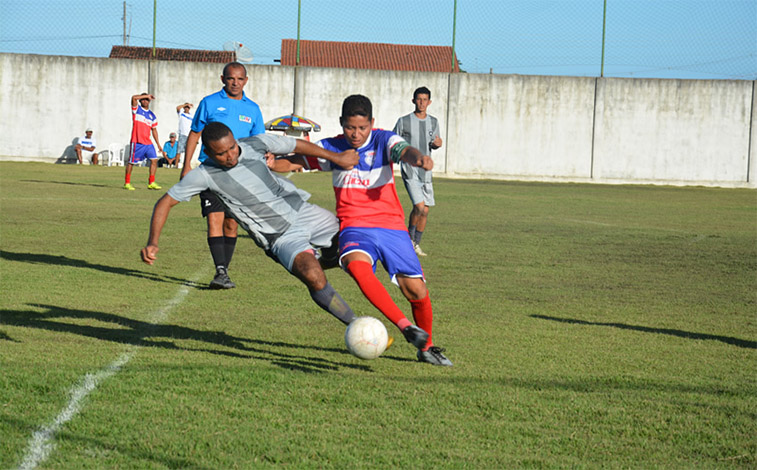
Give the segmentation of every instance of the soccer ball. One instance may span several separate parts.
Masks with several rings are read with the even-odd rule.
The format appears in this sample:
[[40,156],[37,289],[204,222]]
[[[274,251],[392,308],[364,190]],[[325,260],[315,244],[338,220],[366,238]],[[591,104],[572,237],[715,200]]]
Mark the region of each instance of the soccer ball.
[[386,350],[388,339],[388,333],[383,323],[374,317],[365,316],[354,319],[348,326],[345,333],[345,340],[346,346],[349,352],[359,358],[367,360],[374,359],[380,356]]

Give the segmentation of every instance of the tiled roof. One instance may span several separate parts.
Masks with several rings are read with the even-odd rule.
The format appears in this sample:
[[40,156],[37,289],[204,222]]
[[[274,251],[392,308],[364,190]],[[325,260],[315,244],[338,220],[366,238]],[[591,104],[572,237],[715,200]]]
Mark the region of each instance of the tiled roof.
[[[225,64],[236,60],[236,53],[233,51],[218,51],[164,48],[156,48],[156,60],[177,61],[202,62],[221,63]],[[152,56],[152,47],[113,46],[109,56],[110,58],[129,59],[136,59],[149,60]]]
[[[452,48],[445,46],[428,46],[388,44],[300,40],[300,66],[348,68],[389,70],[450,72],[452,61]],[[297,43],[296,39],[282,39],[281,64],[291,66],[296,65]],[[454,71],[460,72],[459,63],[456,59]]]

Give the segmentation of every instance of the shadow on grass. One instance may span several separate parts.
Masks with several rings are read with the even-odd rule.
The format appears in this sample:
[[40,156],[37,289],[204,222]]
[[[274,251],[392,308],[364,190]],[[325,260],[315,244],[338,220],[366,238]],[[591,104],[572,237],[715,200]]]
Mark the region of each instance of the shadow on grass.
[[[280,348],[334,352],[343,355],[349,354],[346,350],[305,345],[252,339],[233,336],[221,331],[211,331],[199,330],[176,325],[156,324],[107,313],[64,308],[51,305],[29,304],[29,306],[44,311],[28,310],[0,310],[0,325],[16,326],[65,333],[75,334],[100,340],[142,347],[152,347],[186,351],[204,352],[231,357],[262,360],[286,369],[312,373],[335,371],[342,367],[371,371],[371,367],[363,365],[342,363],[319,358],[281,352],[274,350]],[[179,346],[176,341],[194,341],[206,344],[228,348],[224,350],[208,346],[196,348]],[[108,324],[109,326],[84,325],[81,320]]]
[[185,285],[194,288],[202,288],[207,289],[207,286],[202,286],[194,282],[184,279],[167,276],[160,276],[146,272],[125,268],[90,263],[84,260],[69,258],[65,256],[33,253],[19,253],[0,250],[0,258],[6,259],[12,261],[25,262],[35,264],[44,264],[93,269],[108,273],[122,275],[137,277],[152,281],[174,283]]
[[111,185],[87,183],[62,181],[40,180],[20,180],[20,182],[41,183],[61,184],[66,185],[85,186],[105,188],[111,188],[115,187]]
[[[194,461],[167,455],[162,455],[156,450],[150,450],[143,448],[135,449],[126,443],[97,439],[89,437],[84,437],[69,430],[63,429],[56,433],[58,437],[68,441],[80,443],[86,454],[104,459],[114,452],[120,455],[131,457],[136,462],[145,463],[145,467],[148,467],[147,463],[157,463],[169,468],[190,468],[200,470],[210,470],[212,467],[203,467]],[[0,415],[0,421],[30,435],[39,430],[39,424],[6,416]]]
[[583,320],[562,318],[540,315],[530,315],[530,317],[559,322],[582,325],[599,326],[607,326],[622,329],[681,337],[682,338],[701,340],[712,340],[719,341],[739,347],[751,349],[757,349],[757,342],[732,337],[690,332],[681,330],[671,329],[655,328],[619,323],[593,322]]

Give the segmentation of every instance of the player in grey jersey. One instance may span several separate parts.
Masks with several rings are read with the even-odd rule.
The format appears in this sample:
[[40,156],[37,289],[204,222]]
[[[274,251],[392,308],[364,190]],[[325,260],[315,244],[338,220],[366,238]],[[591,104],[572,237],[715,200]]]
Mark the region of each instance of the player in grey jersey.
[[[262,134],[236,141],[230,129],[220,122],[208,123],[201,134],[210,159],[191,171],[158,200],[153,211],[147,244],[141,251],[142,261],[152,265],[157,258],[159,237],[172,207],[208,189],[214,192],[241,226],[248,232],[258,246],[306,285],[315,303],[346,324],[355,318],[354,312],[328,282],[322,268],[336,266],[338,261],[338,242],[339,221],[331,212],[307,202],[311,195],[298,188],[289,180],[276,176],[268,168],[265,154],[283,155],[295,152],[303,155],[325,159],[345,169],[352,168],[359,160],[357,152],[351,149],[341,153],[335,153],[303,140],[290,137]],[[322,256],[319,263],[318,254],[319,248]]]
[[[397,134],[423,153],[431,156],[431,151],[442,147],[442,140],[439,134],[438,120],[426,112],[431,102],[431,91],[425,87],[419,87],[414,92],[412,101],[415,106],[414,112],[399,118],[393,130]],[[425,252],[420,248],[420,241],[425,229],[429,211],[429,207],[435,205],[432,177],[432,172],[403,162],[401,166],[401,175],[413,206],[409,217],[408,230],[417,256],[426,256]]]

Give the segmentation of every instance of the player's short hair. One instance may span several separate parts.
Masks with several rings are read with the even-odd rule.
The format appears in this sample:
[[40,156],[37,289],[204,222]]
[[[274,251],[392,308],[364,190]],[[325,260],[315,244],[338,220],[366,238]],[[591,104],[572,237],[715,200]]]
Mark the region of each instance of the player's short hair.
[[244,72],[244,77],[248,76],[247,75],[247,72],[246,67],[242,64],[238,62],[234,61],[229,63],[224,66],[222,74],[225,78],[227,75],[227,73],[230,69],[235,68],[241,68]]
[[220,140],[225,137],[229,135],[233,135],[231,129],[224,124],[220,122],[211,122],[206,125],[203,130],[201,135],[202,141],[206,143],[210,142],[214,142]]
[[425,87],[420,87],[415,90],[413,94],[413,100],[416,100],[418,95],[420,94],[424,94],[428,95],[429,99],[431,98],[431,93],[430,91],[427,87],[423,86]]
[[343,102],[341,115],[341,119],[343,120],[353,116],[364,116],[369,120],[373,119],[372,112],[372,104],[369,98],[362,95],[350,95]]

